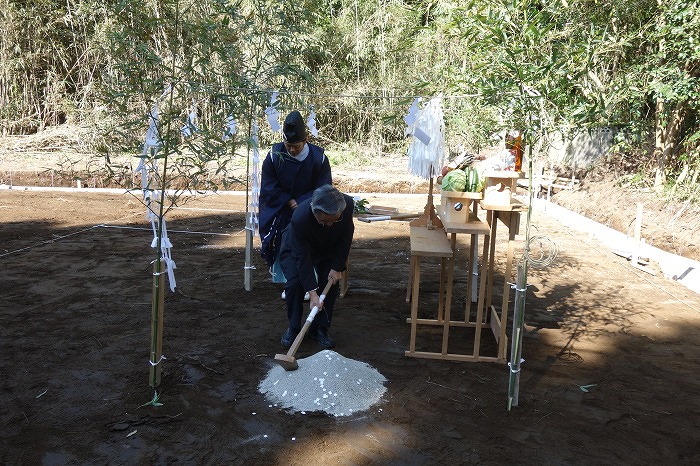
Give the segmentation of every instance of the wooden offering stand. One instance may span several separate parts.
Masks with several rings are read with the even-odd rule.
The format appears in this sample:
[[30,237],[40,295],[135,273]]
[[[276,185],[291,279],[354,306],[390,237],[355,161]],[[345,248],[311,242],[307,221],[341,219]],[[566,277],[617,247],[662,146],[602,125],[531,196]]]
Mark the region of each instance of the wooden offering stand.
[[[420,258],[423,256],[437,256],[443,258],[442,271],[444,275],[445,265],[444,261],[446,257],[444,248],[442,230],[443,224],[436,212],[434,204],[433,187],[434,188],[432,175],[429,180],[429,184],[428,201],[421,216],[409,222],[410,227],[411,251],[406,299],[406,303],[410,302],[414,279],[417,275],[419,281]],[[425,228],[429,232],[422,232],[421,228]],[[435,230],[440,234],[428,233]]]
[[[515,236],[518,234],[520,226],[520,214],[527,206],[514,198],[509,205],[494,205],[486,203],[486,199],[480,203],[482,208],[487,211],[487,223],[490,229],[490,240],[487,245],[489,250],[488,257],[489,257],[487,273],[483,278],[487,285],[486,289],[485,304],[486,317],[490,319],[492,330],[499,343],[499,351],[498,356],[500,360],[505,361],[507,340],[505,323],[508,315],[510,292],[510,285],[508,281],[511,277],[514,259]],[[497,226],[499,221],[508,229],[508,239],[506,257],[506,263],[503,278],[504,282],[502,288],[502,299],[500,313],[492,303],[492,294],[494,283],[494,258],[496,246],[496,238]]]
[[[479,196],[464,196],[464,220],[456,221],[447,209],[454,206],[450,203],[453,199],[438,208],[437,213],[443,219],[433,217],[436,213],[430,196],[423,217],[411,226],[411,265],[406,301],[411,303],[411,313],[407,321],[411,326],[409,348],[405,355],[411,357],[474,362],[492,362],[505,363],[507,343],[505,323],[508,315],[509,297],[508,281],[513,263],[514,240],[519,227],[520,213],[524,205],[510,197],[510,192],[501,185],[496,188],[499,194],[480,201]],[[467,300],[464,319],[452,320],[451,313],[456,244],[456,234],[469,234],[471,246],[469,250],[467,284]],[[441,261],[440,276],[436,316],[431,318],[418,318],[418,311],[420,286],[421,258],[440,257]],[[499,220],[506,226],[509,234],[503,296],[500,310],[491,304],[494,282],[494,256],[496,252],[496,224]],[[441,348],[436,351],[418,351],[416,345],[419,327],[441,328]],[[484,237],[481,267],[479,273],[479,284],[475,319],[471,314],[472,267],[478,260],[475,244],[479,235]],[[483,355],[481,349],[482,328],[491,330],[497,346],[496,355]],[[449,330],[461,327],[474,328],[473,345],[462,338],[458,339]],[[461,349],[466,346],[467,350],[449,351],[448,346],[451,337]],[[487,216],[487,222],[481,221],[477,215],[479,203]],[[520,175],[507,173],[503,178],[515,180]],[[443,226],[440,230],[426,228],[429,224]]]
[[440,280],[438,298],[438,315],[442,316],[444,309],[450,309],[452,293],[452,280],[453,268],[447,266],[447,260],[452,265],[453,251],[445,233],[442,229],[429,229],[424,226],[410,226],[410,240],[411,250],[409,280],[408,281],[406,301],[411,303],[410,317],[408,321],[411,326],[411,333],[409,350],[405,355],[412,356],[418,356],[415,345],[417,332],[418,318],[418,309],[421,274],[421,259],[426,258],[440,258]]
[[437,228],[441,229],[443,225],[435,210],[433,195],[433,179],[431,175],[429,183],[428,201],[424,209],[424,213],[419,217],[410,222],[410,227],[425,227],[430,230]]

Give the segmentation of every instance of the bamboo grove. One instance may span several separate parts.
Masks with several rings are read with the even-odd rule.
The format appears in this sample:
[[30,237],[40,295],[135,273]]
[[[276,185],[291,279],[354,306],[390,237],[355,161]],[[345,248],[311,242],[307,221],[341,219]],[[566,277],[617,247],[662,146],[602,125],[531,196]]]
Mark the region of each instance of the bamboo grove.
[[122,144],[141,135],[148,107],[169,82],[180,85],[172,112],[185,112],[189,102],[196,102],[203,122],[215,127],[220,114],[232,111],[242,115],[259,115],[268,103],[271,90],[281,90],[285,108],[315,108],[325,143],[377,146],[379,154],[402,142],[402,117],[413,96],[445,95],[448,136],[478,151],[499,128],[526,128],[532,139],[546,145],[547,135],[556,131],[569,135],[602,127],[615,128],[614,157],[635,159],[634,168],[660,187],[680,181],[697,183],[700,172],[700,94],[700,2],[683,0],[548,0],[327,0],[287,2],[261,0],[0,0],[0,132],[3,136],[27,134],[60,124],[87,126],[123,136]]

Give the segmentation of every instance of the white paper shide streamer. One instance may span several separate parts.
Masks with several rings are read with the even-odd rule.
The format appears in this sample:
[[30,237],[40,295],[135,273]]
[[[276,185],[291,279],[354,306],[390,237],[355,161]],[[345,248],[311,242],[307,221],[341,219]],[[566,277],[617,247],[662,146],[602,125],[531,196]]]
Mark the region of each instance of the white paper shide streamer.
[[282,128],[279,122],[279,112],[276,106],[279,100],[278,98],[279,92],[273,92],[270,99],[270,105],[265,109],[265,113],[267,120],[272,132],[274,133],[281,132]]
[[[158,106],[156,102],[149,115],[149,126],[146,132],[143,150],[139,164],[136,169],[141,178],[141,186],[144,202],[147,208],[147,219],[151,225],[154,236],[150,247],[158,247],[159,216],[155,212],[160,211],[159,204],[165,197],[163,192],[151,189],[152,174],[157,173],[158,165],[155,156],[162,144],[160,137]],[[161,259],[165,262],[170,289],[174,292],[176,285],[174,271],[176,265],[172,258],[171,251],[172,245],[168,237],[165,219],[162,219],[160,249],[161,247]],[[196,119],[196,110],[193,111]]]
[[143,157],[149,154],[149,150],[158,150],[161,145],[160,135],[158,126],[159,120],[159,110],[158,105],[156,102],[149,113],[149,125],[145,135],[145,140],[142,153]]
[[253,152],[252,159],[252,166],[250,178],[251,186],[251,194],[250,196],[248,210],[251,215],[251,221],[249,226],[255,231],[258,229],[259,200],[261,176],[260,169],[259,135],[258,137],[259,129],[257,123],[253,122],[251,132],[252,130],[251,139]]
[[[176,287],[176,283],[174,273],[174,269],[176,269],[176,265],[171,253],[172,245],[169,239],[165,219],[162,219],[161,240],[161,259],[165,262],[170,289],[174,292]],[[158,247],[158,231],[157,227],[158,217],[149,209],[151,225],[154,233],[154,237],[151,244],[152,249]]]
[[309,130],[309,131],[313,137],[318,137],[318,130],[316,127],[316,114],[313,106],[311,106],[310,109],[309,115],[307,119],[307,126]]
[[224,133],[222,137],[222,141],[227,141],[233,137],[237,132],[237,124],[236,120],[233,116],[229,115],[226,119],[224,125]]
[[181,132],[183,136],[187,138],[191,136],[195,133],[199,131],[197,124],[198,117],[197,116],[197,109],[195,105],[193,105],[192,110],[188,113],[185,124],[181,128]]
[[407,126],[405,130],[405,136],[413,135],[413,130],[417,120],[419,111],[419,104],[422,100],[422,98],[418,97],[414,99],[414,100],[406,116],[404,116],[404,120]]
[[438,96],[431,99],[423,109],[419,109],[420,99],[415,99],[408,113],[404,118],[407,125],[406,134],[412,136],[408,152],[409,158],[409,173],[427,179],[438,174],[443,164],[444,154],[444,114],[442,108],[442,97]]

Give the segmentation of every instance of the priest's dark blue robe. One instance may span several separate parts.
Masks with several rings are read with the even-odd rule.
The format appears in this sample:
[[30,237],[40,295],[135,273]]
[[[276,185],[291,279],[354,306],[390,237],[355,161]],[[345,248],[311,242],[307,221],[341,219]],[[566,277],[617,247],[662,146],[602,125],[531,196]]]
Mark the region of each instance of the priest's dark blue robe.
[[288,153],[282,142],[274,145],[266,157],[262,166],[259,202],[259,232],[261,239],[261,256],[265,259],[269,266],[273,264],[280,248],[282,231],[290,222],[293,210],[286,203],[291,199],[295,199],[298,204],[310,197],[316,188],[326,184],[332,184],[330,164],[321,147],[313,144],[307,143],[309,150],[308,156],[300,162]]

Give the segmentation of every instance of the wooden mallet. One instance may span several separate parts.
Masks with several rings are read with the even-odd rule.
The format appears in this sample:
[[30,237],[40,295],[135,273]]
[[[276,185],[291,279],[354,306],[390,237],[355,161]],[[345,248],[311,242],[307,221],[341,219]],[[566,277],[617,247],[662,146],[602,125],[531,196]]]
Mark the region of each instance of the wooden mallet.
[[[319,310],[318,306],[314,306],[311,310],[301,330],[290,347],[286,354],[276,354],[274,358],[286,371],[296,370],[299,366],[295,357],[296,352],[302,341],[307,331]],[[319,296],[321,305],[334,282],[329,280],[321,295]]]

